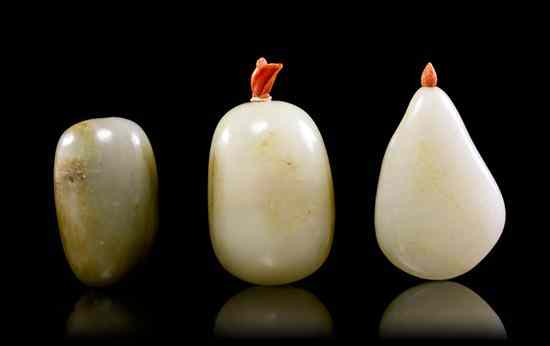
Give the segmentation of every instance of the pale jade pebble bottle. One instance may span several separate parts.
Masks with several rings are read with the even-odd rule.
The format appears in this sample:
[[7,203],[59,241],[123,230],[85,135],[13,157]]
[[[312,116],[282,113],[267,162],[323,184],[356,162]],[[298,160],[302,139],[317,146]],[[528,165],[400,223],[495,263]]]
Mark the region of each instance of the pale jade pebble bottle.
[[76,277],[85,284],[91,286],[107,286],[120,280],[145,258],[153,242],[157,230],[158,216],[158,183],[156,163],[151,145],[146,135],[139,125],[127,119],[112,117],[86,120],[71,127],[63,133],[58,143],[55,156],[54,173],[55,202],[59,229],[66,257]]
[[306,112],[294,105],[284,102],[271,100],[269,93],[282,65],[269,63],[261,57],[251,77],[252,101],[233,108],[220,120],[212,140],[209,163],[208,190],[210,235],[214,251],[221,265],[233,275],[247,282],[262,285],[282,285],[305,278],[321,267],[330,252],[334,229],[334,207],[333,186],[329,162],[321,134],[313,121]]
[[476,266],[491,250],[501,235],[505,222],[505,208],[502,195],[494,179],[472,141],[456,108],[445,92],[436,86],[437,78],[432,65],[428,64],[422,75],[420,88],[413,97],[402,120],[388,145],[382,164],[376,197],[375,216],[376,237],[383,252],[394,265],[406,272],[420,278],[438,280],[448,279],[464,274]]

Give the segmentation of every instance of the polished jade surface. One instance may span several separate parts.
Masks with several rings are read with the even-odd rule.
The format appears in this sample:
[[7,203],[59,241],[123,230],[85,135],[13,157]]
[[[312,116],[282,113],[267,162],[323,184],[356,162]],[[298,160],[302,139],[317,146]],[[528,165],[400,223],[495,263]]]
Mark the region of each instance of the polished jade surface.
[[66,257],[75,275],[84,283],[91,286],[105,286],[118,281],[134,268],[147,254],[154,240],[158,221],[158,183],[156,163],[152,148],[144,131],[134,122],[120,118],[99,118],[81,122],[71,127],[61,136],[56,149],[54,171],[55,202],[59,229]]

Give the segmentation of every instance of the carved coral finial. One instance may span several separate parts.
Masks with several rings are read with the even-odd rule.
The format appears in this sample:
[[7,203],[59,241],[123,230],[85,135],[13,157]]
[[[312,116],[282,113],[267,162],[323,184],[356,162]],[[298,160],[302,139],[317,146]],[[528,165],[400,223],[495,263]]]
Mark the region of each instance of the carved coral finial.
[[265,58],[262,57],[257,60],[255,69],[252,74],[251,79],[252,101],[266,101],[271,99],[270,93],[273,86],[278,73],[282,69],[283,65],[279,63],[268,63]]
[[437,75],[433,66],[431,63],[428,63],[424,69],[421,76],[421,86],[424,87],[433,87],[437,86]]

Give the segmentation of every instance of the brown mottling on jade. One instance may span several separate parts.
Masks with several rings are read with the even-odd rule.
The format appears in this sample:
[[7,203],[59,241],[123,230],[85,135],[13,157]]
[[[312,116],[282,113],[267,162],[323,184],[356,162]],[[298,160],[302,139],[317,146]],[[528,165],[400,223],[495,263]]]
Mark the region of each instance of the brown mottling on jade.
[[105,286],[119,281],[139,263],[147,254],[153,242],[158,222],[158,182],[155,158],[147,136],[137,124],[123,118],[102,118],[89,120],[72,126],[61,136],[56,151],[54,169],[54,183],[56,210],[60,234],[67,259],[74,273],[80,281],[91,286]]

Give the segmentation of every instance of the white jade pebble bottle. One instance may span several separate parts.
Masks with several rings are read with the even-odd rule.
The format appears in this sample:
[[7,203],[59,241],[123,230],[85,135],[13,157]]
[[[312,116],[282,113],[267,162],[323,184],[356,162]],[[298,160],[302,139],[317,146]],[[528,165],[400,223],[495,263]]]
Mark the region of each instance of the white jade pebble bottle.
[[432,65],[428,63],[421,77],[422,86],[413,97],[403,118],[389,144],[384,157],[379,178],[375,210],[375,223],[377,240],[382,251],[393,264],[407,273],[424,279],[441,280],[452,278],[467,272],[476,266],[491,250],[501,235],[505,222],[505,206],[500,190],[472,141],[458,112],[447,94],[436,86],[437,78]]
[[289,103],[271,100],[269,93],[282,65],[269,63],[261,57],[251,78],[252,101],[233,108],[220,120],[212,140],[209,163],[208,190],[210,235],[214,251],[221,265],[228,271],[242,280],[261,285],[278,285],[290,283],[309,276],[323,264],[330,251],[333,237],[334,219],[334,199],[330,165],[321,135],[312,119],[301,109]]

